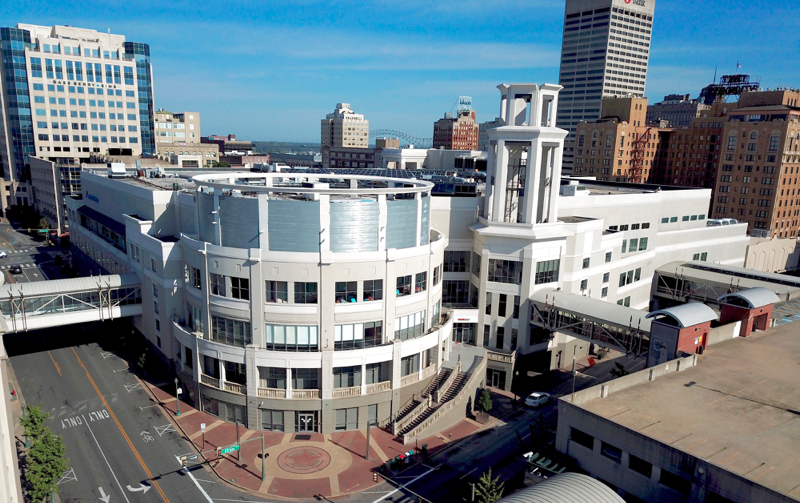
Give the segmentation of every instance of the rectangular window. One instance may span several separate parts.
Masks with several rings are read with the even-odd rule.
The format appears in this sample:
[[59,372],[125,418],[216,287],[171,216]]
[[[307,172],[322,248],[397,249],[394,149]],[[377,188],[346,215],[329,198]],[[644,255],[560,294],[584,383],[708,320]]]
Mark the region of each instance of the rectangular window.
[[619,278],[619,285],[617,286],[621,287],[626,285],[626,272],[621,272]]
[[703,252],[702,254],[701,252],[700,259],[702,261],[706,261],[707,259],[707,252]]
[[401,376],[403,377],[415,373],[419,372],[419,354],[414,354],[401,359]]
[[373,363],[371,364],[365,364],[365,378],[366,384],[374,384],[382,382],[385,380],[382,374],[382,363]]
[[495,344],[496,349],[503,349],[504,347],[504,327],[499,327],[498,326],[497,331],[496,346]]
[[415,313],[395,318],[394,327],[394,335],[395,339],[406,340],[422,335],[424,333],[425,323],[425,310]]
[[358,408],[354,407],[353,408],[335,409],[335,430],[339,431],[354,430],[358,429]]
[[226,318],[212,315],[212,341],[234,346],[243,347],[252,343],[252,335],[249,321],[243,321]]
[[472,251],[472,261],[471,266],[472,274],[478,277],[480,276],[481,262],[481,256],[476,253]]
[[605,442],[602,442],[601,451],[601,455],[616,462],[617,463],[621,463],[622,454],[622,450]]
[[483,341],[483,345],[484,347],[488,347],[489,346],[490,336],[490,326],[488,325],[484,325]]
[[410,275],[405,276],[397,277],[397,281],[396,296],[406,296],[412,294],[411,286],[412,276]]
[[492,309],[492,293],[490,292],[486,292],[486,299],[485,314],[487,315],[491,315]]
[[603,287],[601,291],[601,298],[606,298],[608,294],[608,287]]
[[[198,269],[193,267],[191,268],[192,280],[192,286],[197,289],[201,289],[201,271]],[[155,259],[151,259],[152,263],[152,268],[155,272],[156,266]]]
[[592,451],[594,447],[594,437],[582,431],[575,428],[570,428],[570,440],[579,445],[591,450]]
[[[262,420],[262,430],[271,431],[284,432],[284,411],[276,410],[261,410]],[[286,374],[285,369],[278,369],[285,374],[285,381],[286,379]]]
[[245,300],[249,300],[249,279],[246,278],[230,277],[231,283],[232,297],[236,299]]
[[648,478],[651,478],[652,472],[652,464],[634,455],[630,454],[629,457],[629,469],[641,474]]
[[266,281],[266,294],[265,298],[268,303],[288,303],[288,283],[283,281]]
[[639,251],[642,251],[647,249],[648,242],[648,238],[644,237],[645,238],[640,238],[639,243]]
[[467,272],[468,262],[471,253],[467,251],[444,251],[444,264],[443,262],[444,272]]
[[343,350],[360,349],[379,346],[383,343],[382,334],[382,321],[373,322],[339,325],[335,325],[334,350]]
[[498,313],[498,317],[502,317],[506,316],[507,296],[506,294],[499,294]]
[[225,276],[212,273],[210,273],[210,292],[211,294],[225,297],[226,293],[226,287]]
[[522,275],[522,268],[523,264],[521,262],[495,259],[490,259],[488,267],[488,281],[521,285]]
[[445,306],[456,305],[467,305],[468,301],[469,281],[465,280],[444,280],[443,285],[443,294],[442,301]]
[[512,317],[514,319],[518,319],[519,317],[520,305],[520,296],[514,296],[513,312]]
[[265,333],[266,349],[276,351],[309,352],[314,352],[318,350],[318,326],[311,326],[279,325],[265,324]]
[[361,385],[362,378],[361,365],[357,366],[341,367],[333,367],[333,388],[348,388]]
[[582,269],[588,269],[590,265],[590,258],[584,258],[582,264]]
[[690,493],[691,485],[690,481],[665,469],[661,469],[659,483],[684,495],[688,495]]
[[605,255],[605,263],[610,263],[612,259],[612,252],[607,252]]
[[292,368],[292,389],[303,389],[312,390],[319,389],[319,369],[307,368]]
[[634,281],[636,282],[640,280],[641,278],[641,268],[636,268],[634,274]]
[[383,280],[367,280],[363,282],[363,301],[371,301],[382,300],[383,296]]
[[439,284],[442,277],[442,273],[441,270],[442,266],[438,266],[434,268],[433,273],[433,284],[432,282],[433,287],[437,286]]
[[627,251],[632,252],[637,251],[638,245],[638,239],[630,239],[629,242],[629,250]]
[[296,304],[317,304],[317,283],[313,282],[294,282],[294,296]]
[[609,278],[610,274],[609,272],[605,273],[604,272],[603,279],[603,283],[607,283],[609,282]]
[[427,287],[427,272],[416,273],[415,284],[415,293],[426,291]]
[[538,262],[537,261],[536,268],[535,284],[540,284],[549,283],[558,281],[560,264],[560,259]]
[[622,253],[626,253],[627,249],[627,239],[623,239],[622,243],[621,252]]
[[580,285],[580,291],[583,292],[588,289],[587,288],[588,284],[588,280],[586,279],[582,279]]
[[357,288],[358,282],[355,281],[351,282],[335,282],[335,299],[336,303],[347,303],[351,302],[353,303],[357,302]]

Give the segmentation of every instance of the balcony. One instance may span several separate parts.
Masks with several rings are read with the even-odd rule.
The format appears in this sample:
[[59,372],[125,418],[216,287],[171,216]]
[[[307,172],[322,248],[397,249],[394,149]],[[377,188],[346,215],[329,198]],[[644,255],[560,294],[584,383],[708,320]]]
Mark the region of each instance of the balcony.
[[418,381],[419,379],[419,374],[418,372],[414,372],[410,374],[401,378],[401,385],[402,387],[413,383]]
[[292,390],[292,398],[297,399],[320,399],[320,391],[316,389],[312,390]]
[[338,398],[356,396],[361,396],[361,386],[353,386],[355,387],[341,388],[337,388],[333,389],[333,398]]
[[390,390],[391,388],[391,381],[384,381],[378,383],[368,384],[366,387],[366,394],[370,394],[377,393]]
[[220,386],[220,380],[211,376],[201,373],[200,375],[201,379],[201,383],[215,388],[219,388]]
[[515,352],[511,353],[504,353],[487,350],[487,357],[489,361],[494,361],[502,363],[510,364],[514,364],[515,360]]
[[246,392],[246,386],[241,384],[225,381],[224,382],[224,389],[227,391],[244,395]]
[[257,393],[260,398],[286,398],[286,389],[268,388],[258,388]]

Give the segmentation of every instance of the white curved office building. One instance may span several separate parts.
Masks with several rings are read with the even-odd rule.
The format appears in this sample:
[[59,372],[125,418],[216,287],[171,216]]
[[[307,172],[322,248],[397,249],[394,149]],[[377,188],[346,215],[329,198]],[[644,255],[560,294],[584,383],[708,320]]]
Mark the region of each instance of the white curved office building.
[[[501,127],[489,130],[487,189],[459,197],[433,197],[434,184],[416,179],[336,173],[202,173],[191,179],[110,178],[104,174],[82,173],[83,195],[67,199],[74,264],[84,273],[137,273],[142,279],[143,314],[132,322],[188,389],[187,399],[211,414],[255,428],[289,431],[321,431],[363,428],[369,423],[387,424],[402,436],[413,430],[430,433],[458,421],[479,385],[509,389],[515,370],[523,376],[567,365],[573,348],[586,355],[589,345],[561,332],[545,335],[532,322],[531,303],[555,289],[642,310],[648,306],[654,269],[676,260],[706,260],[741,266],[746,246],[745,225],[706,227],[710,190],[559,179],[565,130],[554,127],[560,86],[529,84],[501,85]],[[470,359],[456,360],[464,345],[475,347]]]

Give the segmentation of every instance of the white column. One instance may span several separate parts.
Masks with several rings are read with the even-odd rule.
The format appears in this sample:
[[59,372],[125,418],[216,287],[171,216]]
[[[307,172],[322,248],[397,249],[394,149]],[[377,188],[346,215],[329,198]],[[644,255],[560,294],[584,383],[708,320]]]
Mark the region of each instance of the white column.
[[378,242],[378,251],[386,251],[387,219],[387,198],[386,194],[378,194],[379,213],[378,232],[379,233]]
[[418,352],[419,360],[419,369],[418,374],[419,372],[418,380],[420,380],[423,378],[424,360],[424,356],[425,352],[420,352],[419,354]]
[[361,387],[360,394],[365,396],[366,392],[366,385],[367,387],[366,378],[366,365],[364,362],[364,358],[361,367]]
[[292,398],[292,369],[288,367],[287,369],[286,367],[286,394],[285,398],[289,398],[288,399]]
[[416,208],[416,234],[415,239],[416,247],[421,245],[421,231],[422,209],[422,202],[421,193],[419,192],[415,194]]
[[559,144],[552,149],[552,161],[553,169],[551,169],[551,180],[549,204],[548,207],[547,222],[557,222],[560,181],[560,176],[562,163],[563,145],[561,141]]
[[536,210],[538,203],[538,195],[539,161],[541,153],[540,148],[540,143],[536,140],[532,140],[529,146],[529,150],[527,156],[526,175],[524,190],[524,209],[523,213],[524,219],[524,223],[531,224],[536,223]]
[[224,360],[218,360],[219,378],[219,387],[220,389],[224,389],[224,382],[226,379],[225,363]]
[[494,171],[495,175],[494,184],[494,189],[492,221],[504,222],[504,213],[506,200],[507,167],[509,160],[509,152],[505,140],[498,140]]

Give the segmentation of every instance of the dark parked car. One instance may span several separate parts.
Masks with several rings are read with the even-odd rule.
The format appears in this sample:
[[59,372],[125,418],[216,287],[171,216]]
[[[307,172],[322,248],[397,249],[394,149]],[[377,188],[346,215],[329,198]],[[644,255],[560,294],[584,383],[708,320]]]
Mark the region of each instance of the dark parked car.
[[22,268],[18,265],[14,265],[10,267],[9,272],[12,274],[22,274]]

